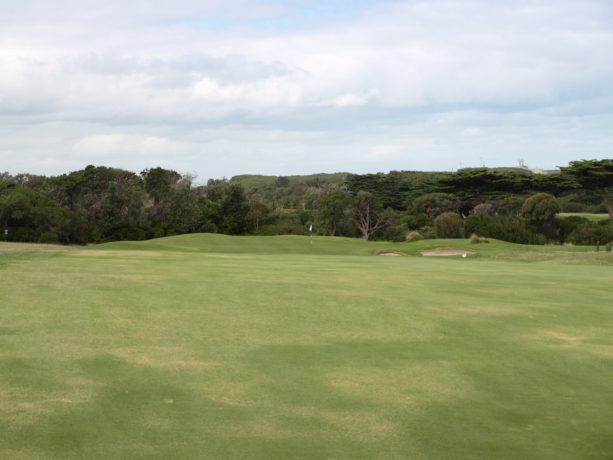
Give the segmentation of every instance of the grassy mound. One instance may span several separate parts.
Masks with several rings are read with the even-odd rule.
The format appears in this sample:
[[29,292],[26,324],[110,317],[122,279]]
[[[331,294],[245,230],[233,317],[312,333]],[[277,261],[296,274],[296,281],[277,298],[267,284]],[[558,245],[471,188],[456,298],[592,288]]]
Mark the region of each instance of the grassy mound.
[[311,238],[306,236],[233,236],[214,234],[189,234],[136,242],[116,242],[103,244],[91,247],[92,251],[140,251],[189,252],[227,254],[276,254],[354,256],[365,256],[374,255],[384,252],[395,252],[405,255],[420,256],[422,250],[433,250],[439,248],[464,249],[468,247],[475,253],[471,257],[511,261],[533,262],[550,261],[561,263],[613,265],[613,255],[604,252],[596,253],[593,247],[581,246],[537,246],[516,244],[490,239],[487,245],[471,245],[469,239],[439,239],[397,243],[383,242],[367,242],[360,239],[348,238],[315,236]]
[[101,250],[139,250],[238,254],[298,254],[321,255],[371,255],[379,248],[390,245],[390,243],[376,242],[366,242],[361,239],[317,236],[311,237],[290,235],[280,236],[232,236],[216,234],[189,234],[136,242],[117,242],[98,245],[94,249]]

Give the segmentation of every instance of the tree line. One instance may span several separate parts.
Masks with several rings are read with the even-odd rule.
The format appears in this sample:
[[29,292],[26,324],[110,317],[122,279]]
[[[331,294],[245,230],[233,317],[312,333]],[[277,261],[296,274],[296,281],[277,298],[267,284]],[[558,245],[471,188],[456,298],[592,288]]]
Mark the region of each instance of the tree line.
[[[205,232],[244,235],[305,234],[312,224],[317,234],[398,241],[408,239],[478,235],[522,243],[569,242],[577,244],[591,244],[613,240],[613,160],[575,160],[556,174],[535,174],[520,168],[465,168],[452,173],[405,171],[361,175],[344,173],[303,176],[237,176],[231,179],[211,179],[205,184],[196,184],[193,177],[159,167],[144,170],[139,174],[121,169],[90,165],[81,170],[51,177],[37,175],[0,173],[0,223],[10,241],[20,241],[77,244],[122,240],[139,240],[186,233]],[[558,218],[560,211],[572,213],[609,213],[609,219],[598,223],[581,217]]]

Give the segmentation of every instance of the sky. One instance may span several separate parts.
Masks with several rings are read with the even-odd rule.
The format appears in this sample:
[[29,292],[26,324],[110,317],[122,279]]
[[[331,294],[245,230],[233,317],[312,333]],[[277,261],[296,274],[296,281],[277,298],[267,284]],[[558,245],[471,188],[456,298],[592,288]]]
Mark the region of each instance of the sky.
[[609,0],[326,0],[177,0],[173,2],[154,0],[0,0],[0,171],[54,175],[80,169],[89,164],[118,167],[137,172],[160,165],[203,180],[245,174],[287,175],[337,171],[363,173],[397,170],[448,170],[480,166],[513,166],[522,158],[529,167],[550,169],[576,159],[613,158],[613,3]]

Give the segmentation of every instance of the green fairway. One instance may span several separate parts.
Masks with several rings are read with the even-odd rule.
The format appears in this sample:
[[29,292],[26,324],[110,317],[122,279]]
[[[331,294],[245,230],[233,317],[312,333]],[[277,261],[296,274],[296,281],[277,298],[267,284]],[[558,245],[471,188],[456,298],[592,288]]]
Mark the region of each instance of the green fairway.
[[[430,240],[413,243],[389,243],[322,237],[236,237],[197,234],[142,242],[122,242],[82,248],[0,243],[0,393],[0,459],[197,459],[373,459],[613,459],[613,255],[585,247],[520,246],[496,241],[474,245],[465,240]],[[418,251],[438,247],[466,248],[476,252],[466,257],[422,257]],[[381,251],[397,251],[407,257],[375,257]]]

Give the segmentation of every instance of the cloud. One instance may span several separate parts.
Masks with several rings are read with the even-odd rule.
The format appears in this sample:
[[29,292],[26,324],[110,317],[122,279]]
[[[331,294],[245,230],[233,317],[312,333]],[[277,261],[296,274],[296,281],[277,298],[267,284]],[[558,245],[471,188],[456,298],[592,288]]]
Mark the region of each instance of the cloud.
[[87,160],[102,160],[107,159],[118,160],[127,155],[137,158],[144,157],[150,160],[155,160],[168,154],[168,152],[185,152],[187,147],[160,136],[154,135],[116,134],[100,134],[84,136],[75,142],[71,151],[79,158]]
[[403,150],[403,146],[399,145],[376,145],[372,146],[364,156],[365,159],[371,161],[379,161],[384,159],[388,159],[395,156],[399,155]]
[[75,143],[73,150],[76,154],[83,157],[104,158],[105,156],[119,153],[122,149],[125,138],[122,134],[107,134],[105,135],[96,135],[84,137]]
[[139,168],[148,158],[204,175],[267,171],[276,172],[302,167],[310,171],[376,168],[411,169],[449,169],[485,156],[499,163],[514,163],[519,156],[545,167],[584,156],[610,155],[613,65],[613,5],[605,0],[515,1],[456,0],[289,2],[206,1],[150,2],[89,2],[62,0],[51,5],[40,0],[8,1],[0,3],[0,158],[7,169],[41,167],[37,172],[60,173],[62,168],[77,168],[87,159]]
[[362,106],[366,104],[368,99],[367,97],[360,96],[353,94],[344,94],[334,100],[334,106],[342,108],[343,107],[349,107]]

